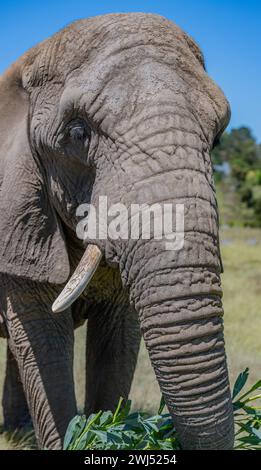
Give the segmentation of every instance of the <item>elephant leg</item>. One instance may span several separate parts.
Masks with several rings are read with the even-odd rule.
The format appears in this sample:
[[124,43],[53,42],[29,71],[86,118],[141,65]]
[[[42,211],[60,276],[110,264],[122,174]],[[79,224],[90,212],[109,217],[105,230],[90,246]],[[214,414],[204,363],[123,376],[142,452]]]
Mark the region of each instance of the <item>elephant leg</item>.
[[2,286],[1,295],[1,303],[5,314],[7,327],[9,335],[9,347],[16,360],[34,427],[39,448],[58,449],[62,447],[63,438],[70,420],[77,413],[73,379],[73,324],[70,309],[58,315],[51,314],[51,305],[57,293],[57,289],[47,284],[40,284],[15,278],[7,278]]
[[120,396],[127,400],[130,389],[135,369],[140,343],[140,330],[136,312],[127,304],[104,303],[95,306],[91,309],[92,313],[88,315],[87,332],[86,363],[86,381],[85,414],[87,416],[94,412],[101,410],[114,410],[116,409]]
[[32,425],[31,419],[20,376],[17,363],[8,345],[7,346],[7,354],[6,371],[3,390],[3,397],[2,401],[4,421],[4,427],[6,431],[12,431],[23,428],[30,428]]

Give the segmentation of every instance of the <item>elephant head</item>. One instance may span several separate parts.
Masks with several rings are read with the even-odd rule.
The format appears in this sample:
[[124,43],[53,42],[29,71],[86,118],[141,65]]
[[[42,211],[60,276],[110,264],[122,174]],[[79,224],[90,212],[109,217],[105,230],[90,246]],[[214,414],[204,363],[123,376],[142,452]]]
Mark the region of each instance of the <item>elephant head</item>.
[[87,248],[75,272],[53,309],[61,310],[70,304],[83,290],[98,266],[102,255],[107,264],[120,272],[122,283],[138,315],[142,332],[156,376],[184,448],[228,449],[233,447],[233,417],[224,344],[220,276],[222,268],[219,249],[217,208],[210,155],[214,142],[226,126],[229,118],[229,106],[222,92],[206,73],[203,57],[195,42],[171,22],[157,15],[132,13],[102,16],[76,22],[28,52],[2,76],[0,84],[1,99],[0,148],[1,215],[0,228],[0,268],[2,272],[36,281],[63,285],[68,279],[70,269],[65,232],[67,228],[74,233],[78,222],[76,211],[80,203],[91,203],[97,208],[100,196],[106,196],[108,205],[121,202],[128,208],[132,204],[173,203],[173,216],[177,202],[184,205],[184,247],[178,251],[166,250],[165,241],[151,237],[134,239],[89,237],[83,243]]

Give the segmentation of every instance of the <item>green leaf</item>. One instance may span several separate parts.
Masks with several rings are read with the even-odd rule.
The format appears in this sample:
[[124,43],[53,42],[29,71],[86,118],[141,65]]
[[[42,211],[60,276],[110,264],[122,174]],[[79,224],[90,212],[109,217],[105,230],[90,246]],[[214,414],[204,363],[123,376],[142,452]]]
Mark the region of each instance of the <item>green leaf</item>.
[[133,436],[129,433],[123,432],[122,435],[122,439],[124,443],[125,445],[126,443],[126,448],[125,446],[123,447],[127,449],[133,445],[133,440],[134,442]]
[[159,448],[163,450],[172,450],[174,447],[174,441],[173,441],[169,439],[165,439],[167,440],[158,441]]
[[151,430],[152,431],[158,432],[158,428],[154,421],[153,417],[141,421],[141,423],[144,429],[145,429],[149,434]]
[[110,441],[114,443],[119,443],[119,445],[122,441],[121,433],[113,432],[108,431],[107,433],[107,437],[108,441]]
[[117,408],[113,416],[113,423],[115,422],[121,410],[123,401],[124,400],[121,396],[120,398],[117,406]]
[[81,435],[75,444],[76,444],[73,449],[74,450],[85,450],[90,441],[90,438],[93,436],[89,433],[91,432],[85,432],[81,434]]
[[122,409],[118,417],[121,420],[123,420],[129,415],[131,407],[131,400],[127,400],[124,407]]
[[88,416],[90,417],[87,418],[87,422],[86,425],[90,423],[92,421],[93,421],[96,416],[96,413],[94,413]]
[[256,436],[259,440],[260,444],[261,442],[261,430],[255,429],[253,426],[252,428],[252,433],[256,435]]
[[86,420],[85,416],[82,416],[76,415],[70,422],[67,429],[64,440],[63,446],[63,450],[68,450],[70,443],[78,437],[83,430],[86,424]]
[[242,389],[244,386],[248,378],[249,374],[249,370],[250,369],[246,368],[243,373],[240,373],[236,380],[233,390],[232,395],[232,399],[234,399]]
[[[240,397],[239,396],[238,401],[242,401],[242,399],[247,397],[248,396],[254,391],[258,389],[261,389],[261,380],[258,381],[244,394]],[[257,396],[255,399],[256,399],[259,397]]]
[[244,404],[243,409],[247,414],[251,414],[261,418],[261,411],[258,409],[254,407],[250,407],[250,406],[245,405]]
[[125,423],[130,429],[137,430],[137,431],[142,430],[142,424],[141,419],[142,419],[140,414],[138,413],[134,413],[126,417]]
[[259,445],[260,443],[260,439],[256,436],[245,436],[238,439],[238,441],[242,442],[240,443],[255,445]]
[[163,396],[162,394],[161,399],[158,411],[158,415],[162,414],[162,412],[165,406],[166,406],[164,397]]
[[166,420],[162,420],[159,425],[159,430],[162,432],[172,430],[174,431],[174,424],[172,418],[170,418]]
[[94,435],[98,437],[100,442],[103,444],[105,444],[107,442],[108,438],[107,432],[105,431],[100,430],[96,429],[92,429],[92,431],[91,431]]
[[111,411],[105,411],[105,413],[104,411],[100,417],[100,426],[104,426],[110,424],[108,423],[112,423],[113,417],[113,415]]

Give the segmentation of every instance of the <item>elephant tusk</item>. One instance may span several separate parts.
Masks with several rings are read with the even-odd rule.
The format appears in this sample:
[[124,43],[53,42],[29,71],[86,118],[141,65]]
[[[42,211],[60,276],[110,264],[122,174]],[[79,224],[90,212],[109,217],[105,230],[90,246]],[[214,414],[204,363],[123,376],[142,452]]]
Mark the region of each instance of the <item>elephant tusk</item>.
[[102,253],[100,249],[95,245],[87,245],[87,247],[75,271],[58,297],[55,301],[52,306],[52,310],[54,313],[63,311],[67,308],[71,306],[74,301],[80,296],[90,281],[96,270],[99,264],[102,257]]

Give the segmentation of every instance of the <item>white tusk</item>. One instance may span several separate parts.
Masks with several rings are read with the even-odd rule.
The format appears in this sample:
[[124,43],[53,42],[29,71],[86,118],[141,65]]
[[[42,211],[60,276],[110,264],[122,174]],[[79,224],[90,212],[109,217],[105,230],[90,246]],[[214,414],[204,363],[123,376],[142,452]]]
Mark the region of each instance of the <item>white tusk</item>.
[[52,310],[54,313],[63,311],[67,308],[71,306],[74,301],[80,296],[90,281],[96,270],[99,264],[102,257],[102,253],[100,249],[95,245],[88,245],[75,271],[58,297],[55,301],[52,306]]

